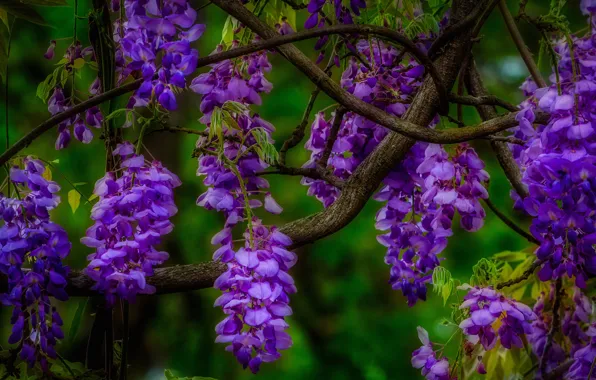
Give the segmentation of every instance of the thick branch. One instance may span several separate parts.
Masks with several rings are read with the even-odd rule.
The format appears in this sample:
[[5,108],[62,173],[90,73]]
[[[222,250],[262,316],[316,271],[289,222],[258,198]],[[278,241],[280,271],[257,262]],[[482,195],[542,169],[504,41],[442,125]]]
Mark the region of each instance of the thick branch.
[[[415,142],[412,138],[391,132],[357,169],[347,182],[338,200],[326,210],[282,226],[281,231],[293,239],[293,249],[315,241],[341,230],[356,217],[385,177],[403,158]],[[159,269],[156,275],[148,281],[158,287],[158,293],[167,293],[175,291],[201,289],[212,285],[213,280],[225,269],[224,265],[212,263],[203,263]],[[420,129],[429,124],[436,114],[440,104],[439,95],[431,78],[426,78],[402,121]],[[463,59],[469,52],[471,31],[464,30],[459,38],[447,44],[445,51],[434,64],[446,88],[452,88]],[[322,90],[333,97],[339,87],[293,45],[278,47],[282,55],[320,86]],[[233,0],[214,0],[213,3],[223,9],[265,39],[271,39],[277,36],[276,32],[257,18],[238,2]],[[477,7],[486,7],[486,1],[470,0],[455,1],[451,20],[455,23],[461,21]],[[88,279],[81,275],[72,277],[70,294],[79,295],[76,289],[88,289]],[[342,104],[351,111],[363,114],[367,118],[370,114],[370,105],[359,101],[354,103]],[[369,118],[383,126],[374,117]]]

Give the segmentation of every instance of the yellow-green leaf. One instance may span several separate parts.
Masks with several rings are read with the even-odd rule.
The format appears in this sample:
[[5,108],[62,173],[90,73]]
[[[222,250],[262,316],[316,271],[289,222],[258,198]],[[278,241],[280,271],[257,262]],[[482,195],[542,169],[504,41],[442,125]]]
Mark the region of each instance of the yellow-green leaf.
[[47,168],[46,166],[44,173],[42,175],[43,178],[49,181],[53,180],[52,179],[52,172],[49,166]]
[[68,192],[68,202],[71,208],[73,213],[75,213],[77,209],[78,209],[80,205],[80,201],[81,197],[80,193],[73,189]]
[[82,68],[85,64],[85,60],[82,58],[78,58],[74,60],[73,66],[75,69],[79,69]]

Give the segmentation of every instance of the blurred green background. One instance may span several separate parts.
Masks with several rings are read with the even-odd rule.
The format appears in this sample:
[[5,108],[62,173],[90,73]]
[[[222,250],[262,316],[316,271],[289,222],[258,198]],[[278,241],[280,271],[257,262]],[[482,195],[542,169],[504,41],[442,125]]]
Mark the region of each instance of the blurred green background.
[[[384,264],[385,249],[377,243],[374,216],[380,205],[371,200],[364,210],[349,226],[332,236],[298,250],[299,262],[292,270],[299,292],[291,298],[294,315],[289,318],[294,345],[278,362],[263,365],[258,377],[262,379],[330,378],[335,379],[409,379],[421,376],[410,364],[411,352],[420,346],[415,326],[425,326],[433,341],[445,342],[451,334],[451,330],[436,323],[450,311],[429,289],[429,300],[408,309],[404,298],[388,285],[389,267]],[[222,319],[222,311],[211,306],[220,291],[207,289],[188,293],[140,298],[131,308],[131,330],[130,373],[132,379],[162,379],[165,367],[183,376],[208,376],[220,379],[251,378],[250,372],[242,370],[232,355],[224,350],[224,345],[215,344],[214,326]],[[44,80],[69,44],[73,28],[72,7],[39,8],[51,27],[42,27],[19,20],[15,23],[9,66],[8,102],[10,141],[14,142],[48,117],[47,107],[35,94],[38,83]],[[146,138],[146,144],[152,154],[181,177],[183,184],[175,193],[179,212],[174,218],[175,230],[165,239],[163,248],[172,255],[167,265],[209,261],[213,251],[209,239],[223,226],[221,216],[195,206],[195,200],[204,190],[201,179],[195,176],[197,161],[190,157],[196,140],[194,136],[166,133],[155,133]],[[83,205],[73,214],[65,200],[69,188],[64,176],[74,182],[87,182],[80,190],[90,196],[95,181],[103,175],[105,153],[98,137],[88,146],[74,140],[66,150],[54,151],[56,131],[52,129],[25,150],[48,160],[60,159],[53,176],[62,186],[63,203],[52,215],[69,233],[74,245],[67,263],[73,268],[84,268],[89,250],[78,242],[90,224],[89,205]],[[496,10],[484,26],[482,41],[474,47],[474,54],[489,91],[516,104],[523,96],[517,88],[528,74]],[[281,57],[273,54],[270,58],[274,67],[269,77],[275,87],[256,111],[276,126],[275,140],[278,149],[299,122],[313,85]],[[523,249],[529,245],[487,210],[486,224],[479,233],[466,233],[459,228],[459,221],[454,221],[455,233],[443,255],[447,259],[443,263],[455,276],[465,282],[470,277],[472,265],[480,259],[502,251]],[[307,194],[298,177],[270,177],[272,191],[285,211],[280,217],[264,216],[266,223],[279,225],[320,210],[321,204]],[[494,203],[520,223],[527,225],[527,220],[512,211],[508,184],[486,142],[473,142],[491,173],[490,196]],[[199,12],[200,22],[207,24],[207,33],[197,43],[201,55],[208,54],[221,39],[221,30],[226,16],[213,5]],[[201,129],[198,95],[188,91],[179,97],[180,110],[171,115],[172,125]],[[90,310],[86,309],[81,329],[75,338],[67,337],[59,347],[61,355],[72,361],[83,361],[86,344],[92,321]],[[579,12],[579,0],[568,1],[566,9],[575,31],[584,28],[585,21]],[[78,304],[87,300],[74,299],[61,306],[67,331]],[[538,52],[538,34],[525,23],[520,28],[533,52]],[[289,164],[299,166],[309,157],[301,145],[289,153]],[[10,330],[8,309],[0,310],[2,325],[0,341],[4,346]],[[528,10],[535,15],[547,13],[549,0],[534,0]],[[54,62],[42,58],[50,40],[59,38]],[[85,45],[87,37],[87,20],[79,20],[77,32]],[[465,121],[471,124],[479,121],[473,108],[465,108]],[[315,59],[311,41],[299,44],[300,49]],[[89,83],[94,74],[85,68],[79,83]],[[315,111],[332,103],[322,95],[315,105]],[[79,15],[86,15],[89,1],[79,0]],[[135,139],[138,131],[125,130],[127,139]],[[5,94],[2,90],[1,115],[5,113]],[[509,1],[512,11],[517,13],[517,1]],[[117,324],[116,336],[120,338],[120,328]],[[195,2],[196,8],[206,2]],[[303,14],[297,24],[303,25]]]

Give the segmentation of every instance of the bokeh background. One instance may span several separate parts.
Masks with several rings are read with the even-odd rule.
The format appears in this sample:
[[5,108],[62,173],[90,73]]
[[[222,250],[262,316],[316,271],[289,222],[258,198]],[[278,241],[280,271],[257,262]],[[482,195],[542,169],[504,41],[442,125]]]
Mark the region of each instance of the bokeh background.
[[[373,219],[380,205],[372,199],[357,218],[339,233],[298,250],[299,262],[292,270],[299,292],[291,298],[294,315],[289,318],[294,345],[275,363],[263,365],[258,377],[262,379],[411,379],[421,376],[410,365],[411,352],[420,346],[415,326],[425,326],[434,341],[445,342],[453,331],[437,323],[450,312],[438,296],[432,294],[427,301],[408,309],[404,298],[388,285],[389,267],[384,264],[385,249],[377,243]],[[219,379],[252,378],[221,345],[215,343],[214,327],[222,318],[221,309],[211,307],[219,292],[215,288],[185,293],[141,298],[131,308],[130,379],[162,379],[166,367],[183,376],[207,376]],[[10,142],[14,142],[48,117],[47,107],[35,94],[37,86],[50,73],[69,43],[73,32],[73,7],[38,8],[51,27],[44,27],[17,20],[14,28],[9,67],[9,86],[0,103],[0,114],[4,120],[6,96],[8,101]],[[205,190],[200,178],[195,176],[197,161],[190,156],[197,136],[166,133],[154,133],[144,140],[152,154],[181,177],[183,184],[175,193],[179,212],[174,219],[176,227],[163,244],[171,256],[168,265],[191,263],[210,260],[213,250],[209,240],[223,226],[221,216],[196,206],[195,199]],[[90,222],[90,204],[82,205],[73,215],[66,201],[68,182],[87,182],[79,190],[90,196],[95,181],[103,175],[105,155],[102,142],[96,138],[89,146],[73,141],[66,150],[54,151],[56,133],[53,129],[24,150],[48,160],[60,160],[52,175],[62,186],[63,202],[53,216],[69,233],[74,245],[67,263],[73,268],[83,268],[90,250],[79,242]],[[481,42],[474,47],[474,54],[489,91],[516,104],[523,99],[518,87],[527,74],[497,10],[484,26]],[[279,55],[271,54],[273,69],[269,76],[274,88],[257,111],[276,126],[275,140],[278,149],[300,121],[313,85]],[[477,233],[467,233],[459,228],[459,221],[455,221],[455,233],[443,255],[447,259],[442,263],[463,283],[469,279],[472,266],[481,258],[506,250],[521,250],[529,246],[488,210],[485,227]],[[321,204],[307,194],[298,177],[272,177],[270,181],[274,195],[285,211],[279,216],[263,215],[266,223],[279,225],[321,210]],[[473,142],[491,173],[490,196],[493,202],[519,223],[527,226],[528,220],[512,210],[508,184],[486,142]],[[207,24],[206,34],[196,43],[201,55],[209,54],[219,42],[226,16],[212,4],[199,12],[200,22]],[[77,337],[67,337],[59,347],[61,355],[72,361],[82,361],[92,321],[91,310],[87,306]],[[171,124],[200,130],[199,96],[187,90],[179,99],[180,110],[171,115]],[[585,28],[586,22],[579,12],[579,0],[571,0],[565,8],[573,31]],[[61,306],[67,330],[78,306],[88,300],[75,298]],[[10,330],[8,309],[0,309],[0,341],[4,346]],[[531,50],[538,53],[538,34],[523,22],[520,27]],[[301,144],[288,155],[289,165],[300,166],[309,156]],[[549,0],[530,1],[529,12],[536,15],[548,13]],[[42,57],[52,38],[58,40],[57,57],[52,63]],[[78,22],[78,34],[83,43],[87,42],[87,22],[83,19]],[[297,45],[315,60],[314,40]],[[465,108],[465,121],[471,124],[479,121],[473,108]],[[89,83],[94,75],[90,69],[83,69],[78,84]],[[315,106],[315,111],[332,104],[326,96],[320,96]],[[90,2],[79,0],[79,15],[86,16]],[[115,312],[116,338],[120,337],[119,310]],[[127,139],[135,139],[139,131],[125,130]],[[510,1],[510,10],[517,12],[517,1]],[[303,15],[298,17],[298,26],[304,23]],[[454,348],[448,348],[447,353],[454,357]],[[196,1],[197,8],[207,1]]]

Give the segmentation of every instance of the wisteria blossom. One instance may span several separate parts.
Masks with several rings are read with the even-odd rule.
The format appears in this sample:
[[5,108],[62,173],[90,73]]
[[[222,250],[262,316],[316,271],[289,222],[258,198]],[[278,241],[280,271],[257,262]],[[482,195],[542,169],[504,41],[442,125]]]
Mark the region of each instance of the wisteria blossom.
[[169,258],[168,253],[155,249],[161,241],[161,237],[171,232],[174,226],[169,219],[178,212],[173,199],[173,189],[181,184],[179,178],[157,161],[147,164],[143,156],[136,154],[131,143],[122,143],[114,151],[114,155],[119,155],[122,159],[120,177],[116,177],[115,173],[109,172],[95,183],[94,193],[100,200],[92,207],[91,218],[96,222],[88,230],[81,242],[96,251],[88,256],[89,262],[86,272],[96,282],[94,289],[104,293],[109,304],[113,304],[117,298],[134,301],[137,294],[150,294],[155,292],[155,287],[147,283],[147,277],[154,275],[154,266],[161,264]]
[[58,340],[65,337],[62,328],[63,322],[52,299],[63,301],[69,300],[65,290],[69,269],[63,262],[70,252],[71,244],[63,228],[50,220],[49,211],[57,207],[61,201],[57,193],[61,189],[57,184],[44,178],[45,166],[42,161],[27,156],[23,161],[24,169],[17,166],[10,168],[10,180],[18,192],[14,198],[0,194],[0,213],[3,224],[0,228],[0,272],[8,278],[8,292],[0,295],[2,305],[13,307],[11,319],[12,331],[8,340],[9,344],[17,344],[21,359],[26,361],[31,368],[38,361],[44,371],[48,370],[50,360],[58,358],[55,347]]

